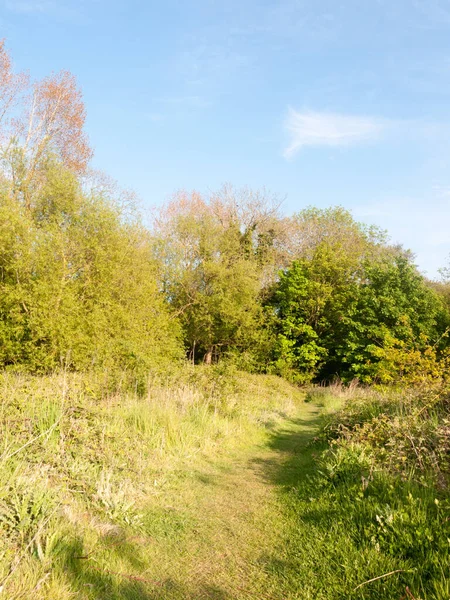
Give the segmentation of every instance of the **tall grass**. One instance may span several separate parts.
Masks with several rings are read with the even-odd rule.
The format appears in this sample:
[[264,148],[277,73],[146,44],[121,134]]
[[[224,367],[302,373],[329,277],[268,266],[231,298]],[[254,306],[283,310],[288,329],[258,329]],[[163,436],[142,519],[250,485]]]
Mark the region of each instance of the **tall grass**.
[[[208,461],[233,452],[243,445],[261,438],[262,433],[282,418],[293,414],[302,394],[278,378],[257,376],[200,367],[177,371],[169,376],[148,378],[144,395],[127,378],[108,373],[87,375],[63,373],[42,377],[3,373],[0,377],[0,588],[7,600],[22,598],[44,599],[97,598],[100,591],[110,598],[146,598],[138,580],[149,536],[170,535],[175,529],[179,540],[186,520],[182,514],[170,514],[164,508],[167,491],[182,477],[195,473],[200,461]],[[87,570],[82,566],[94,548],[114,547],[114,539],[121,540],[121,553],[97,551],[98,561]],[[142,544],[127,556],[127,538],[142,537]],[[127,573],[130,577],[121,583],[105,574],[108,570]]]

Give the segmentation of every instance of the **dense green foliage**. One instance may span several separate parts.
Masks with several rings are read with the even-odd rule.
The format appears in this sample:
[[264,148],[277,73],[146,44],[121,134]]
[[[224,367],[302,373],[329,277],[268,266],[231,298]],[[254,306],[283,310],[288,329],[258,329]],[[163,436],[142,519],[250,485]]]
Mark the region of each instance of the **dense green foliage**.
[[74,176],[52,160],[47,166],[45,184],[31,202],[23,203],[20,196],[0,191],[0,261],[1,283],[0,308],[0,364],[5,367],[23,368],[35,371],[46,371],[63,366],[80,370],[100,366],[115,365],[131,369],[147,369],[166,357],[169,362],[179,356],[177,323],[170,318],[159,290],[149,236],[137,219],[128,217],[121,206],[98,193],[84,192]]
[[414,380],[442,376],[445,370],[445,355],[450,321],[448,305],[439,289],[433,290],[417,270],[408,252],[387,245],[384,232],[358,224],[343,208],[323,210],[309,208],[288,219],[280,217],[264,196],[238,192],[225,187],[225,191],[206,200],[198,195],[180,195],[165,209],[156,229],[167,301],[181,320],[189,358],[208,361],[230,355],[242,367],[257,371],[275,372],[299,383],[334,378],[387,382],[403,379]]
[[271,198],[245,190],[238,192],[228,188],[207,200],[197,195],[180,195],[166,208],[152,233],[143,227],[138,215],[105,191],[82,186],[78,178],[51,156],[40,171],[40,186],[25,201],[22,193],[12,193],[5,184],[0,193],[0,263],[2,287],[0,301],[0,363],[5,367],[45,372],[63,365],[77,370],[115,365],[143,373],[150,367],[161,366],[181,356],[181,339],[192,362],[214,362],[226,356],[246,370],[277,373],[297,382],[340,378],[384,382],[441,377],[444,371],[450,318],[444,286],[431,288],[404,251],[387,246],[383,234],[356,223],[348,212],[340,208],[326,210],[308,209],[288,219],[280,216]]
[[385,252],[380,256],[366,256],[357,262],[342,252],[341,246],[321,244],[310,260],[295,261],[290,268],[282,273],[273,293],[272,301],[275,311],[278,336],[275,349],[276,367],[281,373],[298,381],[307,381],[314,377],[325,379],[336,376],[346,379],[358,378],[365,382],[377,381],[384,383],[406,378],[442,376],[443,362],[439,367],[439,360],[445,350],[448,327],[450,323],[448,310],[439,295],[428,287],[405,254]]

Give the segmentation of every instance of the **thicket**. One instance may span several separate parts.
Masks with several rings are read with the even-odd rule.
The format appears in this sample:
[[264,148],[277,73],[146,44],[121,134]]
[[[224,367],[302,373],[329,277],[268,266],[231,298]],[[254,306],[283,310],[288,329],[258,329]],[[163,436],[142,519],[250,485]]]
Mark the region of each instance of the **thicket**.
[[180,193],[161,211],[154,229],[167,303],[180,319],[188,355],[192,361],[213,361],[225,356],[249,371],[276,373],[294,382],[329,381],[337,377],[349,381],[356,378],[365,383],[415,382],[446,377],[450,314],[444,286],[431,285],[418,271],[409,252],[389,244],[383,231],[356,222],[348,211],[340,207],[325,209],[308,208],[288,218],[280,216],[275,200],[264,192],[226,188],[206,199],[197,194]]
[[278,199],[267,192],[226,187],[208,196],[181,191],[157,213],[150,227],[145,227],[136,206],[88,168],[92,152],[84,131],[85,110],[80,92],[72,75],[63,72],[37,82],[13,71],[3,42],[0,46],[0,368],[44,373],[62,367],[78,371],[107,368],[132,372],[142,383],[149,369],[159,369],[184,357],[195,363],[227,360],[248,371],[279,374],[297,383],[340,379],[385,383],[443,378],[447,370],[449,317],[448,285],[428,283],[418,271],[409,252],[391,245],[383,231],[356,222],[348,211],[340,207],[325,209],[307,208],[288,218],[281,215]]
[[30,83],[24,75],[14,75],[4,46],[0,43],[0,130],[1,134],[0,175],[0,361],[1,367],[44,373],[62,367],[78,370],[97,368],[123,368],[139,373],[181,357],[179,324],[171,317],[160,290],[150,235],[129,203],[113,194],[111,186],[88,171],[88,160],[91,153],[83,131],[84,109],[75,81],[68,73],[60,73],[40,82]]

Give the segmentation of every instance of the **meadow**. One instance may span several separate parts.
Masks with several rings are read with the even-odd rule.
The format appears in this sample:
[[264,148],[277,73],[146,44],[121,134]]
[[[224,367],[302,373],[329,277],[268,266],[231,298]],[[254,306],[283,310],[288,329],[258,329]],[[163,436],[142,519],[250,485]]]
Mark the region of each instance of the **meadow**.
[[277,377],[239,372],[231,367],[187,367],[148,379],[146,393],[138,392],[128,379],[111,378],[108,373],[83,375],[64,372],[47,376],[1,375],[1,421],[2,433],[0,505],[0,589],[4,598],[68,599],[215,598],[387,599],[400,598],[447,600],[450,588],[449,571],[450,508],[448,500],[449,448],[448,392],[376,390],[338,385],[302,390]]

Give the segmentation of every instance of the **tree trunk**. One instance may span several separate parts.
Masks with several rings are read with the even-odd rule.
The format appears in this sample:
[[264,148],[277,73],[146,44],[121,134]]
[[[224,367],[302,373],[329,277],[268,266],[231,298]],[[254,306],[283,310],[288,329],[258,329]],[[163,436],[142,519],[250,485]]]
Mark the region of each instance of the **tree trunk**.
[[204,363],[210,365],[212,362],[213,351],[213,347],[210,347],[206,353],[204,357]]

